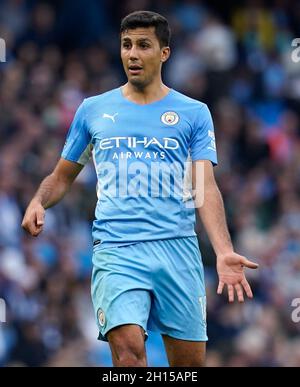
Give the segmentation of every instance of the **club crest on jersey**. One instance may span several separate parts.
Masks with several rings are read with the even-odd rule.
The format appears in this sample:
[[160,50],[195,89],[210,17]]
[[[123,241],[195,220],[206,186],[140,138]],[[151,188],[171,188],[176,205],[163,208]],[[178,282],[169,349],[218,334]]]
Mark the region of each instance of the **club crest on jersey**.
[[179,117],[177,113],[176,112],[168,111],[170,112],[165,112],[161,117],[161,121],[165,124],[170,126],[173,125],[177,124],[179,120]]
[[105,315],[102,309],[99,309],[98,312],[98,321],[100,326],[103,327],[105,324]]

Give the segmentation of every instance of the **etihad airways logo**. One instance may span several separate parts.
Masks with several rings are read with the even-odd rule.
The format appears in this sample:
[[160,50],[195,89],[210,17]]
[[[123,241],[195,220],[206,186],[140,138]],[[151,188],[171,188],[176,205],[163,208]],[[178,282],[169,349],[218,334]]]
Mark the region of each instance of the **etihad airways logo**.
[[133,137],[111,137],[109,138],[105,138],[100,141],[100,149],[104,150],[108,149],[124,147],[129,148],[136,148],[140,145],[143,145],[143,148],[146,149],[153,145],[158,147],[161,149],[175,150],[179,148],[179,143],[176,139],[172,138],[165,137],[159,140],[155,137],[145,137],[141,138]]

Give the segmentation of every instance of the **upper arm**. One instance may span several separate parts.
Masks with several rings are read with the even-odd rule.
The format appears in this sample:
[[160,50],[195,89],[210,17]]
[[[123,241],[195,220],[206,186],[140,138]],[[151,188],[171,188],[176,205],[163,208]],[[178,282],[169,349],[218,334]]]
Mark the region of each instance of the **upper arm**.
[[52,173],[57,179],[66,183],[70,186],[83,168],[83,165],[82,165],[78,163],[63,159],[65,158],[60,158],[53,172]]
[[193,196],[194,200],[195,208],[201,209],[205,202],[205,195],[209,192],[208,196],[218,191],[218,187],[215,178],[214,174],[214,170],[212,162],[208,160],[197,160],[192,163],[192,178]]
[[193,189],[197,191],[199,191],[199,189],[204,189],[215,186],[217,185],[214,174],[214,170],[212,162],[208,160],[198,160],[193,162],[192,167],[192,179]]
[[215,139],[214,126],[212,118],[209,110],[207,105],[203,104],[203,105],[197,108],[194,114],[193,126],[190,144],[190,151],[191,157],[193,161],[202,160],[210,160],[215,166],[217,163],[217,155]]
[[92,153],[92,141],[87,120],[85,108],[85,100],[79,107],[75,115],[69,130],[65,144],[62,152],[61,157],[67,160],[78,163],[82,165],[86,164],[90,158]]

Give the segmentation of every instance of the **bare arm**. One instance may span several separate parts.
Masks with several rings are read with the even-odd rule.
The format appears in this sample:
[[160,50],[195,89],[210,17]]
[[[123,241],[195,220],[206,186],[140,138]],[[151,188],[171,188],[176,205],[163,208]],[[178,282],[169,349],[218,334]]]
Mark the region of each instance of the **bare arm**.
[[[196,200],[200,190],[204,190],[201,192],[202,198],[202,205],[198,208],[198,212],[206,230],[215,252],[217,256],[233,251],[233,247],[226,220],[224,206],[222,196],[215,180],[212,163],[207,160],[206,160],[193,163],[193,185],[196,190]],[[196,177],[199,172],[204,174],[204,186],[196,187]],[[196,171],[199,167],[200,171]]]
[[[244,266],[250,268],[254,269],[258,267],[257,263],[250,262],[247,258],[235,253],[233,247],[227,224],[222,196],[215,180],[212,163],[207,160],[204,161],[198,161],[193,163],[193,186],[195,190],[195,203],[201,219],[211,242],[217,257],[217,269],[219,277],[219,281],[218,294],[221,294],[225,285],[227,285],[229,298],[230,302],[234,301],[234,288],[240,302],[244,302],[243,288],[248,296],[252,297],[251,289],[246,279],[244,272]],[[199,178],[202,175],[204,179]]]
[[40,185],[36,193],[27,208],[21,226],[33,236],[38,236],[42,230],[44,222],[45,211],[46,209],[55,205],[62,199],[83,167],[77,163],[68,161],[61,158],[52,173],[45,178]]

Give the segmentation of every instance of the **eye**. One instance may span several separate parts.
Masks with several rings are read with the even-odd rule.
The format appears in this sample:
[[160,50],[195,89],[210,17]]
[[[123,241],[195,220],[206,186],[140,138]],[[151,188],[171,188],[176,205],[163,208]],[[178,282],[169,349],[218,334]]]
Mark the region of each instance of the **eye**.
[[130,48],[130,44],[128,43],[123,43],[123,48],[127,48],[126,49]]
[[149,44],[145,43],[141,43],[140,46],[141,48],[145,49],[149,47]]

